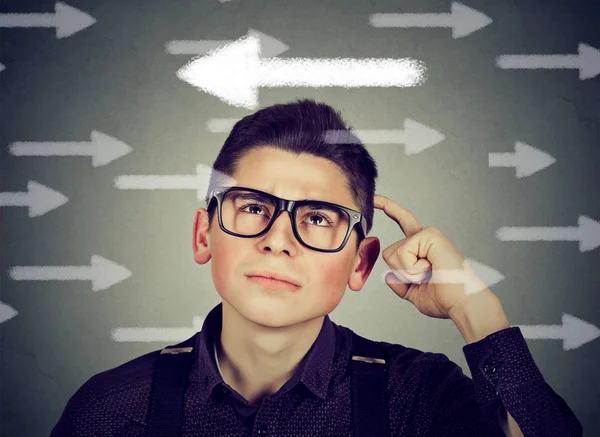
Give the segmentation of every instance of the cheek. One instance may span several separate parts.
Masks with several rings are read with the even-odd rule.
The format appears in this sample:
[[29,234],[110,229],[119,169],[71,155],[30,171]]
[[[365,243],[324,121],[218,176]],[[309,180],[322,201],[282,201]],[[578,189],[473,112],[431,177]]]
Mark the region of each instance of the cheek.
[[[336,306],[344,295],[347,286],[348,278],[347,270],[343,260],[338,262],[330,263],[324,263],[320,264],[321,285],[322,297],[327,306]],[[345,266],[341,268],[340,266]]]
[[227,289],[231,287],[231,282],[238,279],[238,274],[235,270],[235,268],[239,263],[236,258],[236,256],[239,252],[224,242],[214,244],[211,254],[211,267],[214,285],[221,295],[227,291]]

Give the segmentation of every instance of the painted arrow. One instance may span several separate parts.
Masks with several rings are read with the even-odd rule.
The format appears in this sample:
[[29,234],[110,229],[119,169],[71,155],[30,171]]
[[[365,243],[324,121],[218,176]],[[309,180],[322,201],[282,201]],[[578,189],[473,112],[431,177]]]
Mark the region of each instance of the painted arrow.
[[68,198],[62,194],[43,185],[35,181],[28,181],[28,192],[0,192],[0,206],[28,206],[28,214],[30,218],[40,216],[68,202]]
[[412,119],[404,119],[404,130],[391,129],[385,130],[327,130],[324,134],[324,141],[329,144],[348,143],[357,143],[361,142],[369,144],[405,144],[405,155],[411,155],[416,154],[433,146],[445,139],[444,135],[433,129]]
[[[178,55],[182,54],[184,55],[203,54],[222,46],[235,42],[232,40],[175,40],[168,42],[165,46],[166,52],[171,54]],[[246,36],[255,36],[259,39],[261,50],[260,57],[265,58],[277,56],[289,50],[289,46],[277,39],[253,29],[249,29]]]
[[249,35],[211,51],[207,55],[195,58],[177,72],[178,78],[202,90],[219,98],[230,105],[254,109],[258,106],[258,87],[321,87],[342,86],[346,88],[374,86],[385,87],[399,86],[404,87],[420,85],[425,81],[425,67],[422,62],[408,58],[399,59],[383,58],[356,59],[352,58],[319,59],[303,58],[276,58],[262,59],[258,56],[261,52],[260,39],[255,35]]
[[190,337],[202,329],[204,318],[199,316],[194,316],[192,323],[193,328],[185,327],[180,328],[166,327],[152,327],[116,328],[112,330],[111,335],[112,339],[117,342],[178,342]]
[[397,27],[404,28],[427,27],[448,27],[452,28],[452,35],[454,39],[466,36],[490,24],[493,20],[484,14],[478,11],[468,7],[458,2],[452,2],[451,7],[451,13],[378,13],[369,15],[369,22],[372,27]]
[[103,166],[131,152],[132,148],[126,144],[98,131],[92,131],[91,136],[91,142],[18,142],[12,143],[9,147],[9,152],[16,156],[92,156],[92,167]]
[[183,189],[196,190],[198,200],[205,200],[206,191],[210,183],[211,172],[218,174],[221,181],[225,184],[235,185],[235,180],[224,174],[202,164],[197,164],[196,175],[121,175],[114,178],[114,186],[119,189],[152,190],[181,190]]
[[[471,259],[465,259],[465,269],[438,270],[434,272],[436,277],[432,277],[431,269],[422,282],[433,283],[448,283],[463,284],[465,295],[470,295],[481,291],[494,285],[502,280],[506,277],[496,270],[490,267]],[[410,276],[410,273],[404,270],[385,270],[381,276],[385,284],[385,277],[390,273],[394,274],[392,281],[399,281],[405,283],[407,282],[395,273],[401,274],[406,273]],[[472,273],[475,273],[475,278]]]
[[562,325],[510,325],[519,327],[525,339],[559,339],[563,340],[563,351],[575,349],[599,337],[600,337],[600,330],[594,325],[567,313],[562,313]]
[[550,155],[525,143],[517,141],[515,144],[515,153],[489,153],[489,167],[515,167],[517,178],[527,177],[555,163],[556,159]]
[[9,269],[9,277],[14,280],[39,281],[57,280],[62,281],[85,280],[92,280],[92,291],[97,291],[104,290],[126,279],[131,276],[132,272],[120,265],[112,262],[98,255],[92,255],[91,260],[91,265],[87,266],[14,266]]
[[0,63],[0,72],[4,71],[6,68],[3,64]]
[[578,219],[578,227],[572,226],[560,227],[562,226],[540,227],[501,227],[496,232],[497,238],[503,241],[579,241],[579,251],[584,252],[592,250],[600,246],[600,223],[586,216],[580,215]]
[[496,64],[499,68],[506,69],[579,69],[579,79],[582,80],[592,78],[600,74],[600,50],[584,43],[579,43],[577,55],[570,54],[562,55],[524,55],[520,54],[512,55],[502,55],[496,58]]
[[0,28],[25,28],[56,27],[56,36],[58,39],[70,36],[94,24],[96,20],[87,14],[62,2],[55,3],[55,13],[6,13],[0,14]]
[[17,315],[18,311],[11,306],[3,302],[0,302],[0,324],[5,322],[11,319]]

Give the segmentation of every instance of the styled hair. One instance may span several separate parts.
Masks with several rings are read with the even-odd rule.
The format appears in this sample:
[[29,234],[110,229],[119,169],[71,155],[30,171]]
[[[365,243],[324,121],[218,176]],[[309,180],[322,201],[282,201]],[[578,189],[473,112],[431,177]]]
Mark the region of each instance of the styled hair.
[[[362,143],[343,119],[340,113],[326,103],[318,103],[311,99],[300,99],[293,102],[266,107],[237,121],[225,141],[213,165],[209,185],[205,199],[209,216],[209,229],[214,218],[217,203],[208,197],[213,188],[220,185],[222,181],[219,172],[233,178],[240,161],[249,151],[265,147],[278,149],[297,155],[304,153],[327,159],[338,166],[346,177],[346,185],[359,209],[366,219],[368,235],[372,228],[374,211],[373,199],[378,172],[375,162]],[[343,131],[342,139],[326,142],[329,130]],[[359,230],[355,252],[364,238]]]

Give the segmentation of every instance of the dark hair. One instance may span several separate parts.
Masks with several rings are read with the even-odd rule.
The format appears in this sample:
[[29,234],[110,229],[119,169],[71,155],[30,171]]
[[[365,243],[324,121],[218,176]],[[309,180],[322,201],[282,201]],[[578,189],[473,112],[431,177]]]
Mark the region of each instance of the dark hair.
[[[359,210],[365,217],[367,225],[367,234],[371,231],[374,213],[373,198],[378,174],[376,164],[362,143],[352,131],[352,127],[346,124],[338,111],[324,103],[318,103],[311,99],[300,99],[293,102],[269,106],[247,116],[236,122],[219,153],[213,165],[209,185],[205,199],[209,215],[209,229],[214,217],[216,201],[211,205],[208,196],[212,189],[223,182],[221,173],[233,178],[241,158],[252,149],[271,147],[298,155],[304,153],[327,159],[337,165],[346,176],[346,185],[352,195]],[[339,140],[326,142],[327,130],[343,130],[343,140]],[[356,251],[364,238],[361,232],[358,232]]]

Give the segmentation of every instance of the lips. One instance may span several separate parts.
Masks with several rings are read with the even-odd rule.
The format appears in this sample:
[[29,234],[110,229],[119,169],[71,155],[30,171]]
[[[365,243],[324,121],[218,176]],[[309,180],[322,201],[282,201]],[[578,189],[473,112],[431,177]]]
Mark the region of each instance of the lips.
[[298,287],[300,286],[295,279],[283,274],[279,274],[274,272],[265,271],[263,272],[255,272],[247,274],[246,276],[251,277],[261,277],[269,279],[273,279],[285,282]]

